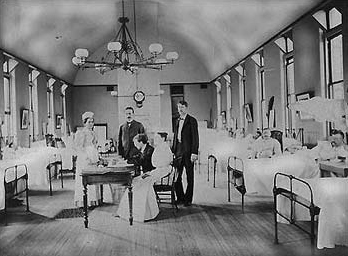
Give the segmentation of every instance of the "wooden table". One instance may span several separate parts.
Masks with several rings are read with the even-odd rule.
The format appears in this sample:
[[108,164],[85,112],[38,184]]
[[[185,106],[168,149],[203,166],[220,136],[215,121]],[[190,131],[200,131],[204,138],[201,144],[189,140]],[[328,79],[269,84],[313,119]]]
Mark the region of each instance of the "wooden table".
[[322,176],[326,173],[331,172],[343,177],[348,177],[348,163],[347,163],[344,161],[337,162],[335,161],[321,161],[323,162],[319,162],[319,167],[321,171]]
[[96,165],[92,165],[82,171],[81,173],[82,179],[82,183],[84,188],[83,192],[84,192],[83,198],[84,216],[84,220],[85,228],[88,228],[88,208],[87,201],[88,203],[87,194],[87,185],[100,184],[119,184],[124,185],[128,187],[129,209],[130,214],[129,221],[131,226],[133,223],[133,217],[132,213],[133,207],[132,198],[133,200],[132,185],[132,179],[134,172],[134,165],[117,165],[110,167],[97,167]]

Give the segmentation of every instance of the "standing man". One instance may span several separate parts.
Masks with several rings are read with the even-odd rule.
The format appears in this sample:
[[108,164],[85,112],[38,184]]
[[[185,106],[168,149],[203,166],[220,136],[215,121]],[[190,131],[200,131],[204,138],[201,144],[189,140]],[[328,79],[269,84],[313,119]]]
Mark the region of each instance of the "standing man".
[[[178,173],[177,182],[176,180],[175,187],[178,204],[183,204],[186,206],[191,206],[193,197],[194,175],[194,163],[198,158],[199,137],[198,132],[198,127],[197,120],[193,117],[187,114],[187,110],[188,104],[186,101],[180,101],[177,105],[178,111],[180,115],[179,119],[176,124],[174,129],[173,152],[176,158],[182,159],[176,165]],[[183,190],[182,178],[183,168],[185,167],[187,179],[187,186],[185,194]]]
[[139,122],[135,120],[134,119],[134,109],[129,106],[125,108],[126,123],[125,123],[121,125],[119,131],[118,148],[119,156],[120,154],[123,158],[128,159],[138,152],[138,150],[135,146],[133,142],[133,138],[138,134],[146,133],[143,125]]

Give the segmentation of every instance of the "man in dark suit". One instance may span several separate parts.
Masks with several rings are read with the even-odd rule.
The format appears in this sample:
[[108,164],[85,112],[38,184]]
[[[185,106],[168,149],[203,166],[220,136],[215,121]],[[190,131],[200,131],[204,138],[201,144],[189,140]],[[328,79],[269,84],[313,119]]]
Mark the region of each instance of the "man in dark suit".
[[[182,203],[186,206],[191,206],[193,197],[194,175],[194,163],[198,158],[199,138],[198,131],[198,127],[197,120],[192,116],[187,114],[187,110],[188,104],[186,101],[180,101],[177,105],[180,117],[176,124],[174,128],[173,153],[175,154],[175,158],[181,161],[174,161],[177,168],[178,174],[177,180],[175,184],[176,195],[178,204]],[[185,167],[187,179],[187,185],[186,192],[184,193],[182,181],[182,175],[184,166]]]
[[154,150],[152,146],[148,144],[148,138],[146,134],[139,134],[134,137],[133,141],[136,148],[137,148],[138,152],[131,157],[127,162],[132,163],[139,167],[142,172],[146,173],[156,168],[152,165],[152,161],[151,161]]
[[135,146],[134,147],[133,138],[138,134],[145,133],[145,130],[143,125],[139,122],[135,120],[134,119],[134,110],[133,108],[129,106],[125,108],[126,122],[120,126],[119,132],[118,147],[118,152],[123,158],[128,159],[138,152],[137,151],[137,150]]

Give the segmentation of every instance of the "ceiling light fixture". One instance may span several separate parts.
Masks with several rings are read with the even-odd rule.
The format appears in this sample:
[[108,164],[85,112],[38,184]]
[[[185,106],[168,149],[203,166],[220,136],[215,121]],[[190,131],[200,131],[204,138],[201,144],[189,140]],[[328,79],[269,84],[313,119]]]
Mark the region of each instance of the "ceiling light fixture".
[[[149,46],[149,52],[152,54],[148,57],[144,57],[143,53],[136,41],[136,35],[134,41],[127,27],[129,21],[128,17],[125,17],[124,4],[124,0],[122,0],[122,16],[118,20],[121,24],[121,26],[113,40],[107,44],[108,53],[98,61],[88,60],[89,54],[87,49],[80,48],[75,50],[75,55],[72,59],[73,64],[83,68],[94,68],[102,74],[108,71],[120,68],[126,71],[133,73],[139,68],[144,68],[160,70],[166,65],[173,64],[175,60],[177,60],[179,56],[177,52],[168,52],[166,55],[166,59],[162,58],[157,58],[162,54],[163,49],[162,45],[158,43],[154,43]],[[134,10],[134,24],[135,36],[136,34],[135,4],[134,0],[133,0]]]

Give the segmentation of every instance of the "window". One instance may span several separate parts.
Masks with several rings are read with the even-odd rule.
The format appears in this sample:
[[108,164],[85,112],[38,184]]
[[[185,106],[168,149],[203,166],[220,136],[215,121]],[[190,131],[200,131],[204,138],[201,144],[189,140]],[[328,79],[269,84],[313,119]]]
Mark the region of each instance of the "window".
[[328,11],[329,17],[328,21],[329,29],[331,29],[337,27],[337,26],[342,24],[342,14],[335,8],[333,8]]
[[55,122],[54,109],[53,84],[55,83],[55,79],[50,77],[47,83],[47,104],[48,122],[48,134],[54,134],[54,130],[55,128],[54,124]]
[[258,73],[259,75],[259,89],[261,113],[261,127],[262,129],[266,127],[268,127],[267,110],[266,102],[265,89],[265,80],[264,61],[263,53],[262,51],[259,55],[260,59],[260,64]]
[[29,112],[30,128],[29,132],[31,140],[34,141],[38,139],[39,135],[39,130],[38,109],[38,99],[37,82],[37,78],[40,73],[36,70],[30,70],[29,75]]
[[292,37],[292,31],[290,30],[281,37],[275,41],[281,50],[283,57],[283,63],[284,83],[283,81],[284,87],[284,106],[285,106],[284,110],[285,128],[286,132],[291,133],[295,130],[295,113],[290,109],[290,105],[296,101],[295,96],[294,72],[294,56],[293,52],[294,48]]
[[257,80],[256,85],[257,89],[256,102],[257,102],[256,109],[257,113],[256,117],[257,127],[262,129],[269,126],[268,125],[267,110],[266,104],[265,93],[265,81],[264,74],[265,76],[264,65],[264,61],[263,52],[262,50],[251,56],[255,63],[257,68],[257,75],[256,73]]
[[61,131],[63,135],[67,135],[67,131],[66,114],[66,90],[68,86],[65,84],[63,84],[61,88],[61,92],[62,108],[62,115],[63,113],[62,120],[62,126]]
[[240,71],[237,72],[240,74],[239,79],[239,90],[240,108],[240,118],[241,122],[240,127],[236,127],[239,128],[246,128],[247,124],[245,109],[246,99],[246,74],[244,65],[240,65]]
[[3,62],[4,86],[4,122],[2,126],[2,135],[6,144],[13,142],[14,138],[14,127],[13,118],[14,114],[13,105],[13,89],[11,75],[10,63],[10,59],[5,59],[4,64]]
[[290,109],[290,105],[295,102],[295,95],[294,74],[294,60],[293,56],[291,56],[285,58],[285,77],[286,97],[286,103],[285,118],[286,128],[288,131],[292,131],[295,127],[295,113]]
[[[343,69],[343,57],[342,22],[342,14],[335,8],[330,8],[325,10],[325,14],[326,13],[324,22],[326,22],[325,27],[329,29],[324,30],[323,34],[325,39],[325,53],[326,74],[326,86],[325,90],[327,98],[332,99],[344,99]],[[334,128],[335,128],[335,124],[332,122],[328,122],[327,132]]]

